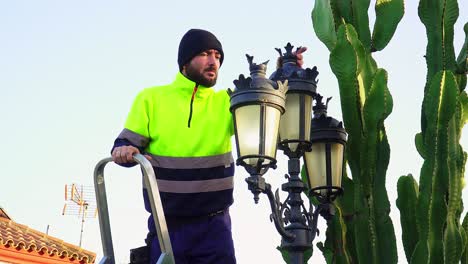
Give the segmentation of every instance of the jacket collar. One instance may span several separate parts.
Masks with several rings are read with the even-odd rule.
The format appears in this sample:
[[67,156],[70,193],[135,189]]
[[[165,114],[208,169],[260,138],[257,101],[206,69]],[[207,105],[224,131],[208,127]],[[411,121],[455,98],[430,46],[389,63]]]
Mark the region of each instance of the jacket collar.
[[[191,94],[192,94],[193,91],[196,85],[197,84],[193,81],[184,76],[181,72],[178,72],[172,85],[176,88],[187,92]],[[199,85],[196,93],[196,97],[204,97],[209,95],[213,93],[214,91],[211,87],[207,87],[202,85]]]

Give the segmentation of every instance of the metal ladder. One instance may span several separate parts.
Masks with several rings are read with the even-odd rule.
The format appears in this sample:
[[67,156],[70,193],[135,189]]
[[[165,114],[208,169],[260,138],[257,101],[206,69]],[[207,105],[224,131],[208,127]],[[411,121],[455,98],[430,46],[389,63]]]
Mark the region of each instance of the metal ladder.
[[[154,171],[152,166],[148,160],[141,154],[134,155],[134,159],[142,168],[144,179],[144,183],[148,193],[160,247],[162,253],[156,264],[175,264],[172,248],[165,218]],[[115,264],[115,257],[113,247],[111,232],[107,199],[104,178],[104,169],[107,164],[113,161],[111,157],[103,159],[97,163],[94,172],[94,181],[97,204],[101,237],[103,249],[103,257],[99,263],[100,264]]]

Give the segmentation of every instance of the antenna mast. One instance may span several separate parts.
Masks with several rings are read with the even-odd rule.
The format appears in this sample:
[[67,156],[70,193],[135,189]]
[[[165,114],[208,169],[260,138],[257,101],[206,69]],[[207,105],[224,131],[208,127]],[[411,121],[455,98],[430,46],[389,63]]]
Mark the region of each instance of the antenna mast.
[[[85,218],[95,218],[97,215],[97,211],[96,200],[94,191],[93,187],[89,186],[78,185],[74,183],[70,185],[65,185],[65,203],[62,211],[62,215],[73,215],[78,216],[81,220],[81,227],[80,234],[79,247],[81,247],[84,228]],[[89,212],[93,212],[90,215]]]

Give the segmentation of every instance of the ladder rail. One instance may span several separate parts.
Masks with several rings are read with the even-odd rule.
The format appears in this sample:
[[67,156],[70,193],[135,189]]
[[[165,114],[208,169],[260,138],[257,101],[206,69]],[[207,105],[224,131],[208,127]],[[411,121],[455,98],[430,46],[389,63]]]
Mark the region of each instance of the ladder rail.
[[[157,182],[153,168],[150,162],[141,154],[134,154],[134,160],[141,166],[144,178],[144,187],[147,189],[157,233],[158,238],[162,254],[156,264],[175,264],[173,253],[168,230],[159,193]],[[103,257],[99,263],[100,264],[115,264],[115,258],[111,233],[109,213],[104,177],[104,169],[107,164],[113,161],[111,157],[103,159],[97,163],[94,172],[94,181],[99,221],[102,245],[103,247]]]

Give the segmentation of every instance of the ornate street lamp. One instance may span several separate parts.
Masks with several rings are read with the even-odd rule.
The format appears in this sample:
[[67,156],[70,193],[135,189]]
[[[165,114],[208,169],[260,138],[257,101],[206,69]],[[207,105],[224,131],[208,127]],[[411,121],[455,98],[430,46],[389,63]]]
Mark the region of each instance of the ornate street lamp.
[[[253,57],[247,54],[251,75],[247,80],[242,74],[234,83],[237,89],[230,91],[231,101],[231,109],[234,119],[238,158],[237,165],[243,166],[250,175],[246,180],[257,204],[260,193],[265,193],[268,197],[272,213],[270,217],[282,237],[281,248],[289,253],[291,263],[304,263],[304,251],[312,248],[312,243],[317,233],[317,223],[319,215],[330,216],[330,204],[341,192],[341,188],[334,176],[342,173],[343,159],[337,159],[339,153],[343,154],[346,135],[343,129],[344,138],[335,135],[321,125],[328,124],[335,124],[335,121],[327,123],[321,119],[331,120],[326,115],[326,109],[321,102],[321,97],[316,92],[316,78],[318,74],[316,67],[304,70],[296,65],[297,57],[292,51],[293,46],[288,43],[284,54],[278,49],[284,64],[269,79],[265,78],[267,62],[258,65],[253,62]],[[271,187],[262,176],[271,167],[276,169],[276,145],[289,157],[287,183],[282,184],[282,190],[287,192],[288,196],[285,202],[281,203],[277,189],[274,195]],[[309,200],[309,211],[305,207],[301,195],[305,191],[318,197],[320,204],[314,208]],[[308,154],[306,183],[300,179],[300,158]],[[312,102],[315,97],[320,98],[314,109],[316,118],[312,119]],[[314,171],[324,168],[325,173]],[[341,161],[341,165],[335,162]]]
[[250,66],[250,71],[251,77],[245,78],[244,75],[240,75],[238,80],[233,81],[236,87],[235,91],[229,90],[231,101],[231,105],[230,110],[233,114],[238,158],[236,164],[244,167],[251,176],[247,180],[250,189],[253,193],[255,202],[258,203],[258,194],[264,191],[265,187],[265,181],[262,175],[271,167],[276,169],[276,154],[278,134],[278,128],[280,117],[284,112],[285,100],[285,94],[287,90],[287,81],[283,82],[275,82],[265,78],[267,61],[258,65],[253,62],[253,56],[246,55]]
[[316,196],[321,203],[331,203],[337,196],[342,194],[341,181],[343,174],[344,157],[347,134],[341,122],[327,115],[328,102],[332,98],[328,98],[326,104],[322,104],[322,96],[316,95],[316,104],[314,107],[314,116],[312,120],[311,138],[312,148],[312,152],[306,152],[304,157],[309,191],[309,195]]
[[288,88],[286,102],[286,113],[282,116],[279,129],[280,141],[278,148],[282,150],[290,158],[300,158],[305,151],[310,151],[311,144],[310,139],[310,132],[312,108],[313,99],[316,93],[317,79],[318,72],[316,67],[303,69],[297,65],[297,57],[292,51],[294,47],[289,43],[285,47],[286,52],[283,54],[281,49],[276,48],[282,60],[282,67],[278,69],[269,78],[274,81],[288,81]]

